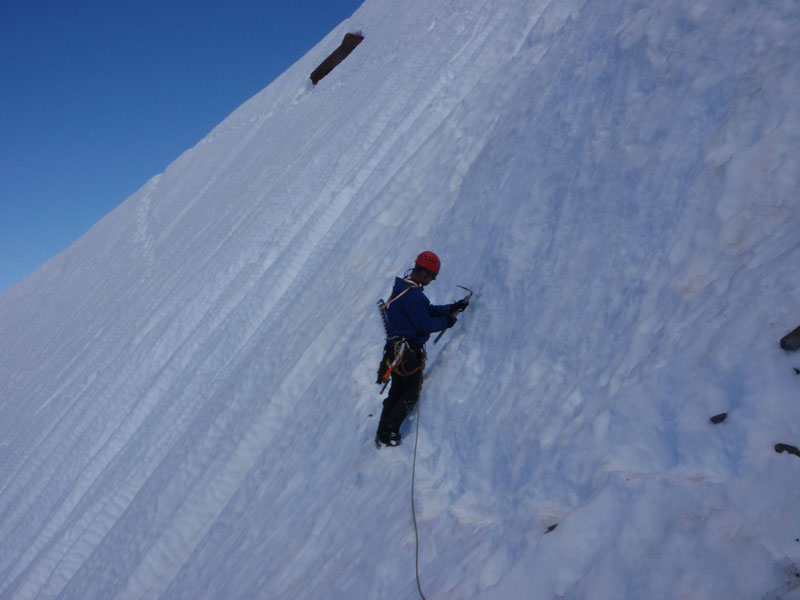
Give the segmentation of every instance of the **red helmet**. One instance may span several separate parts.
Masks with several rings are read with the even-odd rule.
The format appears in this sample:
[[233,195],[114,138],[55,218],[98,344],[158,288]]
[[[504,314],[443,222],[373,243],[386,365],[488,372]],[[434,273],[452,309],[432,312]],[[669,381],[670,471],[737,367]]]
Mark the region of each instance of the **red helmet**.
[[439,257],[433,252],[429,251],[424,251],[417,256],[415,264],[430,271],[435,275],[438,275],[441,264]]

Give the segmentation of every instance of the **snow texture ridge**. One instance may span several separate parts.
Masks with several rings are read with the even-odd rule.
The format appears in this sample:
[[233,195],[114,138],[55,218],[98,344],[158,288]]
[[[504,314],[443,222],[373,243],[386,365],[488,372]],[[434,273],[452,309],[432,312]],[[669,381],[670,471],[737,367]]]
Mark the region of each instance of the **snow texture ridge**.
[[[380,404],[373,378],[384,340],[375,305],[421,250],[435,250],[444,264],[428,295],[436,304],[456,300],[460,283],[481,293],[439,345],[431,346],[420,414],[405,425],[405,436],[420,426],[416,495],[422,585],[429,599],[676,598],[800,598],[800,510],[796,502],[800,460],[773,450],[775,442],[800,443],[799,359],[778,349],[779,338],[798,325],[799,268],[800,4],[788,1],[761,3],[505,0],[367,1],[351,18],[61,254],[0,296],[0,598],[416,598],[410,500],[411,446],[376,452],[372,443]],[[353,30],[365,39],[328,77],[312,87],[307,75]],[[723,411],[730,416],[717,426],[708,418]]]

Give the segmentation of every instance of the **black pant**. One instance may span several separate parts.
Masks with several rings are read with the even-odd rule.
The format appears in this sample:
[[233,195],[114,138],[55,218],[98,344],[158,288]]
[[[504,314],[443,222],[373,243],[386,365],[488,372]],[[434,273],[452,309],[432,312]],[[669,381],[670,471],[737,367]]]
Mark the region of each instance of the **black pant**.
[[404,352],[402,362],[396,367],[391,376],[391,386],[387,397],[383,403],[383,408],[378,427],[378,435],[394,433],[399,435],[399,430],[404,420],[413,410],[419,398],[423,378],[424,352],[422,348],[409,347]]

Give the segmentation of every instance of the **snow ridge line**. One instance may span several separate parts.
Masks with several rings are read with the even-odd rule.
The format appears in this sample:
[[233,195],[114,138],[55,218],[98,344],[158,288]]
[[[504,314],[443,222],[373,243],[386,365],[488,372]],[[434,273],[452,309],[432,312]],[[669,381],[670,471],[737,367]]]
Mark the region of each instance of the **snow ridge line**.
[[163,175],[155,175],[146,185],[145,193],[143,194],[136,211],[137,241],[147,263],[150,265],[155,262],[156,256],[154,248],[155,240],[150,230],[150,213],[153,197],[157,192],[159,182]]

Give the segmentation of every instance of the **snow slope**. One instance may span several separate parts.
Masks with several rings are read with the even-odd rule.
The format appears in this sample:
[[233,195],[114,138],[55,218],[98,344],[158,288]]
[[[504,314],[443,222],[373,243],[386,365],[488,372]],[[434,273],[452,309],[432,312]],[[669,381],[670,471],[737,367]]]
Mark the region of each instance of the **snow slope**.
[[[481,295],[430,355],[420,412],[415,496],[420,538],[420,581],[427,599],[677,598],[800,598],[800,459],[773,451],[774,443],[800,444],[799,359],[778,349],[777,339],[799,324],[800,174],[800,6],[795,2],[460,0],[369,0],[295,65],[94,227],[85,237],[0,298],[0,598],[417,598],[410,486],[415,418],[405,424],[406,445],[377,453],[372,444],[380,402],[373,379],[383,339],[374,303],[423,248],[439,253],[444,270],[427,292],[435,303],[456,299],[462,283]],[[365,41],[313,90],[306,78],[348,31],[362,31]],[[709,416],[729,412],[726,422],[712,426]]]

